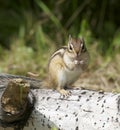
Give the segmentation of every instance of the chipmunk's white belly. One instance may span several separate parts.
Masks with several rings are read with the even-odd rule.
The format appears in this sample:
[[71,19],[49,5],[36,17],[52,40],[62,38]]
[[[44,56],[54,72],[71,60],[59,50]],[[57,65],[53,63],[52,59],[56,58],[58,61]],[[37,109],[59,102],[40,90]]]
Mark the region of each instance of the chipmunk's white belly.
[[65,72],[65,77],[68,85],[69,84],[74,83],[79,77],[82,72],[81,68],[78,68],[78,69],[71,71],[67,69]]
[[75,69],[77,70],[72,70],[72,71],[67,69],[67,67],[65,70],[61,70],[58,75],[58,77],[59,81],[58,81],[60,86],[64,86],[63,87],[70,84],[74,83],[79,77],[82,72],[81,68]]

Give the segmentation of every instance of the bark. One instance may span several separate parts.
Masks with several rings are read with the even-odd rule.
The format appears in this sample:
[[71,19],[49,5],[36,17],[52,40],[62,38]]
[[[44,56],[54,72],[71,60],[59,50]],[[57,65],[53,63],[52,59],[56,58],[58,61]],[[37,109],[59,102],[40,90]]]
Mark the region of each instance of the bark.
[[35,130],[33,129],[40,130],[49,130],[54,127],[64,130],[120,130],[120,94],[104,93],[92,91],[84,90],[72,90],[72,95],[68,98],[64,98],[60,97],[59,93],[56,92],[51,90],[32,90],[35,95],[37,99],[35,106],[35,108],[31,116],[33,117],[28,121],[29,125],[24,128],[24,130],[30,130],[28,129]]

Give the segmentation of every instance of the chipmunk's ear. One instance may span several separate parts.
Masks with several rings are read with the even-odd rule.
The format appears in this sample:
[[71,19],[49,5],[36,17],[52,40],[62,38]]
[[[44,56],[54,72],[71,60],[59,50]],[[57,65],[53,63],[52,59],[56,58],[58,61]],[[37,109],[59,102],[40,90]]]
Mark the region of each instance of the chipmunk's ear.
[[81,35],[80,40],[84,45],[84,39]]
[[84,45],[85,42],[83,37],[81,37],[80,40],[81,44],[82,52],[86,52],[87,49],[86,48],[85,43]]
[[69,33],[69,41],[73,40],[72,39],[71,35]]
[[71,42],[72,42],[72,38],[70,34],[69,36],[68,46],[68,50],[71,52],[73,50],[73,46]]

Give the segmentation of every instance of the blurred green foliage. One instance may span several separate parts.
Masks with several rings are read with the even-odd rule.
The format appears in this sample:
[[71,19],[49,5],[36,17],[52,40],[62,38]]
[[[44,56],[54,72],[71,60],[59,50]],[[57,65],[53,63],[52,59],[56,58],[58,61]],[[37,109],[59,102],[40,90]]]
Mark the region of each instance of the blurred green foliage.
[[[70,34],[75,37],[80,37],[81,35],[84,37],[90,52],[94,54],[93,50],[98,53],[103,55],[105,57],[112,57],[116,53],[120,51],[120,19],[119,14],[120,8],[120,4],[119,0],[100,0],[102,1],[96,0],[56,0],[58,1],[50,0],[10,0],[4,1],[6,0],[1,0],[0,3],[0,59],[1,57],[0,66],[0,72],[5,72],[25,74],[26,72],[31,71],[38,72],[42,75],[44,75],[45,69],[50,55],[54,50],[60,46],[66,44],[69,33]],[[91,46],[97,46],[94,48]]]

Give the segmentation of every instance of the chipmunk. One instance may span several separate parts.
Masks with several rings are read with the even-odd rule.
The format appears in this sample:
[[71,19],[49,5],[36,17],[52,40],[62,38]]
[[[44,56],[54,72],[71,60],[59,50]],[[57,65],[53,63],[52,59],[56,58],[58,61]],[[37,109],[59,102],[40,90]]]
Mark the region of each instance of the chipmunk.
[[89,54],[86,48],[84,39],[82,38],[78,38],[78,39],[70,37],[69,35],[68,46],[65,46],[59,49],[55,52],[54,52],[50,58],[48,65],[48,75],[46,79],[42,82],[42,86],[44,86],[48,88],[52,88],[56,90],[62,94],[62,95],[66,96],[70,94],[70,92],[64,89],[67,86],[68,89],[70,85],[71,85],[78,79],[80,75],[87,67],[89,63]]
[[[48,65],[48,71],[47,78],[43,79],[43,81],[37,80],[36,78],[32,78],[23,76],[12,75],[6,74],[0,74],[0,84],[7,83],[8,83],[9,80],[16,78],[20,78],[25,80],[28,81],[28,82],[32,88],[47,88],[54,89],[61,93],[62,95],[66,96],[70,94],[70,92],[66,90],[65,91],[65,87],[69,88],[79,77],[82,72],[86,69],[89,63],[89,54],[86,48],[84,39],[82,38],[73,38],[70,36],[69,35],[68,46],[65,46],[59,49],[55,52],[54,52],[50,58]],[[32,77],[36,76],[36,75],[29,73]]]

